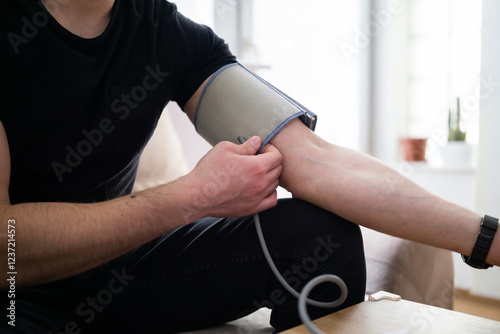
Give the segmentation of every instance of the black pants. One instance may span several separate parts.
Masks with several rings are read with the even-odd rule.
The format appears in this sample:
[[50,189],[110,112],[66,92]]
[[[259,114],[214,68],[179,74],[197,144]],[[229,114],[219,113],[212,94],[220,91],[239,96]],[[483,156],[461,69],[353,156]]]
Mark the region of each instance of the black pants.
[[[16,290],[16,327],[8,326],[5,316],[0,325],[0,332],[35,333],[172,333],[217,325],[246,315],[262,307],[272,308],[271,325],[279,331],[298,325],[297,300],[282,287],[271,272],[261,250],[252,217],[223,219],[204,219],[177,229],[105,265],[71,278],[41,286]],[[271,254],[284,277],[294,288],[299,289],[312,278],[322,273],[333,273],[342,278],[348,286],[348,297],[344,304],[334,309],[308,308],[311,317],[316,318],[362,301],[364,297],[366,277],[362,237],[358,226],[308,203],[297,200],[281,200],[277,206],[260,214],[263,231]],[[335,284],[326,283],[314,289],[309,297],[330,302],[338,298],[340,291]]]

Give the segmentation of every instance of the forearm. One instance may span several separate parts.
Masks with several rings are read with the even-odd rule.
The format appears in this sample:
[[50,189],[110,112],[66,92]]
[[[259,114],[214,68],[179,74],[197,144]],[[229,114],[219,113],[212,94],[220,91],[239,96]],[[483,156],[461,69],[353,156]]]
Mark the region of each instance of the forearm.
[[[15,220],[15,244],[17,280],[18,286],[30,286],[61,279],[80,273],[109,261],[141,245],[170,230],[186,223],[186,214],[195,219],[195,214],[180,210],[187,201],[182,187],[178,184],[182,180],[136,194],[100,203],[90,204],[46,203],[29,203],[14,205],[4,205],[0,210],[2,233],[2,254],[7,254],[7,224],[10,219]],[[6,256],[2,261],[3,267],[7,265]],[[2,288],[7,282],[2,278]],[[4,268],[2,276],[9,271]]]
[[[57,280],[77,274],[109,261],[177,227],[207,216],[218,217],[244,216],[269,209],[276,204],[276,189],[281,171],[281,155],[274,149],[255,155],[262,142],[257,136],[240,145],[225,142],[218,145],[205,155],[190,173],[170,183],[136,194],[100,203],[90,204],[46,203],[30,203],[9,206],[7,191],[0,187],[0,227],[7,233],[9,220],[15,220],[15,238],[17,285],[22,286],[34,285]],[[2,254],[7,254],[7,234],[1,234],[0,247]],[[2,260],[3,274],[7,273],[7,255]],[[1,279],[0,289],[6,286],[7,280]]]
[[[311,202],[358,224],[392,235],[469,255],[477,238],[481,218],[476,213],[435,196],[375,159],[355,151],[333,145],[325,142],[303,127],[299,128],[296,124],[287,128],[277,136],[274,142],[283,155],[283,172],[280,181],[295,196]],[[500,265],[500,237],[496,237],[486,262],[496,265]],[[299,137],[302,143],[293,143]]]

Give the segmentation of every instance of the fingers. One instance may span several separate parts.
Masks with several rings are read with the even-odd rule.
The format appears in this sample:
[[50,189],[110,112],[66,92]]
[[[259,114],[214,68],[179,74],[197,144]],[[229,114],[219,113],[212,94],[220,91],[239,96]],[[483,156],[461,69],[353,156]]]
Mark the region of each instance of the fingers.
[[277,174],[276,178],[281,175],[282,169],[282,155],[274,146],[270,147],[266,146],[266,151],[263,151],[260,155],[255,158],[258,159],[258,163],[266,169],[270,173]]
[[[273,145],[266,145],[265,149],[262,154],[256,155],[262,143],[261,139],[257,136],[253,136],[242,144],[238,145],[228,142],[222,142],[218,144],[198,162],[197,166],[190,174],[200,191],[195,191],[197,202],[205,204],[199,206],[203,213],[214,217],[235,216],[241,216],[269,209],[277,204],[277,189],[282,169],[281,163],[282,159],[280,152]],[[210,190],[208,194],[206,189]]]
[[256,154],[258,151],[261,145],[261,141],[260,137],[256,136],[253,136],[245,142],[243,144],[239,145],[239,153],[243,155],[247,155],[251,156]]
[[275,168],[268,172],[262,180],[266,185],[263,189],[257,192],[259,198],[260,198],[258,206],[255,212],[260,212],[268,209],[274,207],[277,203],[277,189],[279,185],[279,179],[278,179],[281,174],[282,168],[280,164],[279,166]]
[[278,151],[276,147],[274,145],[270,144],[266,144],[261,152],[262,153],[268,153]]
[[276,188],[274,188],[274,190],[260,202],[259,206],[256,208],[255,212],[261,212],[271,208],[277,205],[278,201],[278,197]]
[[273,183],[274,181],[278,181],[280,176],[281,176],[283,168],[281,164],[278,164],[278,165],[270,169],[266,172],[265,178],[269,184]]
[[[266,169],[270,171],[281,165],[282,157],[280,153],[274,145],[268,144],[264,148],[259,156],[255,157],[259,164],[262,165]],[[239,154],[251,156],[255,155],[258,151],[261,145],[262,141],[259,136],[253,136],[245,142],[238,146]],[[281,168],[280,171],[281,174]]]

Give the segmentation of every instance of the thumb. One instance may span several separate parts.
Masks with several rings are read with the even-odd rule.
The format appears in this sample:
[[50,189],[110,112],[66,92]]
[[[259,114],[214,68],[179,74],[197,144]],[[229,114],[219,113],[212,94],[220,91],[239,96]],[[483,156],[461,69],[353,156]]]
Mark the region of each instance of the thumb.
[[259,136],[254,136],[252,137],[242,144],[239,146],[241,147],[240,154],[247,155],[255,155],[258,151],[261,145],[261,140]]

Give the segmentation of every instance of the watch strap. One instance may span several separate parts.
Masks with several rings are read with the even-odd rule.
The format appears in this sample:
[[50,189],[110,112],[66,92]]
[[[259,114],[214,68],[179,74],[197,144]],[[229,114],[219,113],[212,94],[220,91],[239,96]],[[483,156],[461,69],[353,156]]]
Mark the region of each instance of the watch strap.
[[479,269],[486,269],[492,266],[492,265],[486,263],[486,258],[490,249],[493,240],[499,225],[499,219],[488,215],[484,215],[481,224],[479,234],[471,254],[472,255],[468,256],[462,255],[464,262],[470,266]]

